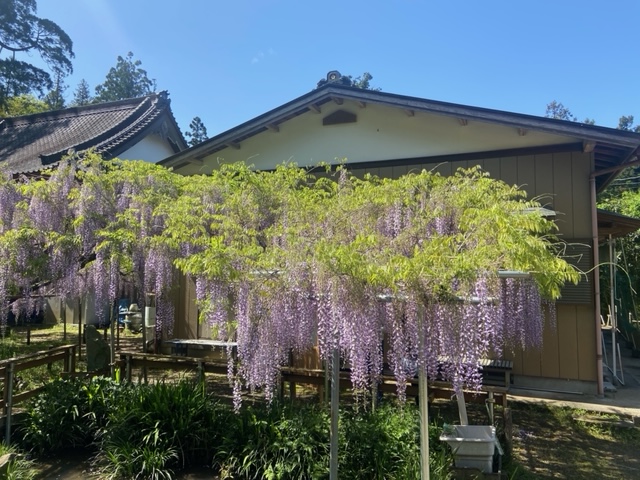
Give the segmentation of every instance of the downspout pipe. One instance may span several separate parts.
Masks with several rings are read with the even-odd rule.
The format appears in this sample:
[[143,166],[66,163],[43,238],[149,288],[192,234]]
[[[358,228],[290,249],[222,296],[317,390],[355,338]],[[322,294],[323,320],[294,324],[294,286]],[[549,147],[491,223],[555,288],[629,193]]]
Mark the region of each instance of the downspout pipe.
[[600,299],[601,291],[600,293],[599,258],[599,247],[598,232],[596,190],[596,175],[591,173],[590,178],[591,204],[592,234],[593,248],[594,274],[595,316],[596,352],[597,396],[604,396],[603,360],[602,345],[602,336],[600,314],[601,304]]

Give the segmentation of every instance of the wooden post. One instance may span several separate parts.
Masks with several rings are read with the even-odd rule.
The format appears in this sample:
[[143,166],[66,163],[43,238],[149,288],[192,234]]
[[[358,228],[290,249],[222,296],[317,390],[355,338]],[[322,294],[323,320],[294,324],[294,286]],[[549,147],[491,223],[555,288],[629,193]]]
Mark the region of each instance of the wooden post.
[[78,362],[82,361],[81,360],[82,350],[82,300],[83,299],[79,298],[78,303],[79,308],[78,313]]
[[72,345],[69,351],[70,361],[69,368],[69,372],[71,373],[75,373],[76,369],[75,350],[75,345]]
[[339,383],[340,379],[340,353],[339,348],[335,347],[333,351],[332,359],[332,363],[331,405],[330,452],[330,480],[338,480],[338,455],[339,425],[339,395],[340,387]]
[[512,412],[510,406],[503,409],[504,430],[506,445],[509,452],[513,451],[512,450],[513,444],[512,434],[513,436],[513,431]]
[[204,383],[205,379],[205,375],[204,362],[202,361],[198,361],[197,371],[198,381],[200,383]]
[[110,316],[111,317],[110,324],[110,370],[111,378],[115,380],[115,324],[117,320],[117,316],[114,316],[114,311],[116,303],[115,300],[112,306]]
[[5,425],[6,429],[5,434],[5,444],[10,445],[12,413],[14,368],[15,368],[14,362],[10,362],[7,366],[5,381],[5,394],[4,392],[5,403],[4,408],[5,412]]
[[64,302],[61,298],[62,309],[61,311],[61,315],[63,322],[63,337],[65,344],[67,340],[67,330],[66,309],[66,299]]
[[430,476],[429,465],[429,434],[428,427],[429,423],[428,408],[428,387],[426,374],[421,367],[419,373],[419,396],[420,430],[420,451],[421,473],[421,480],[429,480]]
[[[52,363],[47,363],[47,369],[50,374],[52,370]],[[54,348],[53,346],[49,346],[49,351],[53,349]]]

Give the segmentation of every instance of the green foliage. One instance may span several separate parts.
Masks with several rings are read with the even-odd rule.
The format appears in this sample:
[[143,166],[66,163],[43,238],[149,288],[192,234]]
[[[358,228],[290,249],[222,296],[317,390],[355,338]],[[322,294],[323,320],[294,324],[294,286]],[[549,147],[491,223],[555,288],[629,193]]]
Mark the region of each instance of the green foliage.
[[36,478],[37,473],[34,461],[29,459],[19,450],[13,446],[8,446],[4,443],[0,443],[0,456],[8,454],[14,455],[14,459],[9,462],[6,468],[6,472],[2,478],[5,480],[31,480]]
[[[365,72],[359,76],[352,79],[352,86],[358,88],[367,90],[380,91],[382,88],[375,88],[370,85],[370,81],[374,78],[369,72]],[[353,77],[349,76],[350,80]]]
[[39,100],[32,95],[28,94],[24,94],[6,99],[3,105],[0,105],[0,117],[12,117],[44,112],[50,110],[49,106],[45,101]]
[[[70,448],[92,446],[97,449],[95,464],[102,478],[174,478],[174,472],[189,466],[210,465],[219,472],[221,478],[274,479],[319,479],[328,477],[329,447],[329,411],[317,405],[255,405],[235,414],[231,406],[218,403],[205,393],[204,385],[182,380],[176,384],[120,385],[107,379],[96,378],[91,380],[65,380],[52,383],[32,404],[24,428],[24,445],[41,454],[50,454]],[[419,479],[419,424],[416,406],[388,404],[382,406],[373,413],[342,409],[340,423],[340,473],[345,479]],[[436,439],[441,428],[434,425],[430,428],[432,478],[447,478],[451,459],[446,448]]]
[[246,408],[236,415],[227,419],[226,432],[214,456],[214,463],[220,470],[222,478],[269,479],[291,479],[324,478],[328,475],[329,423],[328,411],[312,406],[294,407],[275,404],[269,408],[264,406]]
[[3,0],[0,4],[0,50],[6,57],[0,59],[0,105],[3,105],[7,98],[36,92],[43,94],[53,86],[49,72],[26,61],[18,60],[19,56],[39,56],[50,70],[61,75],[72,73],[71,59],[74,57],[71,39],[58,25],[50,20],[37,17],[37,0]]
[[57,72],[55,76],[53,87],[47,94],[44,98],[45,103],[46,103],[50,110],[57,110],[65,108],[65,102],[64,93],[68,88],[61,73]]
[[60,379],[47,384],[44,390],[30,405],[27,412],[28,420],[24,423],[23,438],[24,446],[41,454],[52,454],[71,447],[87,447],[92,443],[97,432],[106,423],[106,414],[113,399],[117,386],[109,379],[97,377],[88,382],[78,379]]
[[217,422],[218,414],[217,405],[206,395],[203,385],[185,381],[174,384],[141,385],[121,390],[117,400],[110,408],[107,425],[98,435],[99,454],[97,458],[101,471],[110,478],[172,478],[173,468],[202,463],[204,459],[210,459],[221,422]]
[[96,94],[94,101],[98,103],[114,101],[143,96],[153,92],[156,87],[155,81],[148,78],[146,70],[140,67],[142,63],[140,60],[134,60],[132,52],[129,52],[125,58],[118,56],[116,66],[111,68],[106,77],[105,81],[94,89]]
[[207,134],[207,130],[200,117],[195,116],[189,125],[190,131],[185,132],[185,136],[189,138],[188,145],[192,147],[202,142],[208,138]]
[[93,99],[90,92],[89,84],[85,79],[81,79],[79,83],[74,92],[73,99],[71,103],[71,106],[77,107],[91,104]]
[[545,117],[562,120],[571,121],[577,121],[577,117],[574,116],[569,109],[560,102],[554,100],[548,104],[546,108]]

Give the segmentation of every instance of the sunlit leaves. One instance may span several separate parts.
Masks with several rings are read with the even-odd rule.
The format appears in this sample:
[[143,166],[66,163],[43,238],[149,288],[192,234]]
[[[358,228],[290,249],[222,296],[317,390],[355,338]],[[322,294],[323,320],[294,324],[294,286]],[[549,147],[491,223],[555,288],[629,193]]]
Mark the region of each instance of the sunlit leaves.
[[[123,294],[156,294],[159,323],[170,329],[173,319],[170,292],[176,281],[174,268],[194,279],[200,315],[222,339],[238,341],[238,375],[232,378],[237,394],[242,385],[273,394],[279,366],[288,360],[291,352],[303,352],[316,345],[325,359],[338,347],[351,368],[353,381],[360,388],[375,380],[386,361],[400,380],[421,368],[458,383],[478,383],[477,360],[505,344],[540,343],[545,316],[540,295],[554,300],[565,282],[578,280],[578,274],[557,255],[554,224],[536,213],[537,202],[527,201],[523,191],[491,179],[480,169],[463,170],[447,178],[423,170],[394,180],[367,176],[359,179],[343,169],[316,175],[287,164],[271,172],[258,172],[243,164],[225,165],[208,176],[183,177],[161,167],[141,162],[104,162],[92,155],[38,180],[0,182],[0,250],[7,253],[0,261],[0,288],[8,292],[13,284],[28,294],[40,278],[49,278],[59,291],[77,295],[82,289],[92,291],[98,304],[108,304]],[[531,273],[524,281],[498,279],[501,269]],[[41,253],[26,259],[25,247]],[[71,269],[52,266],[62,258]]]

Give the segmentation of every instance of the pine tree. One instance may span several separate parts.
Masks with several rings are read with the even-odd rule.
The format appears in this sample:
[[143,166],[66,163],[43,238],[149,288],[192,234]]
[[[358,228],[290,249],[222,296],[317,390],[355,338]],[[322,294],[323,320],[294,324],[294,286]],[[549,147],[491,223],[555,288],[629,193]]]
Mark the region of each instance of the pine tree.
[[64,77],[62,73],[58,71],[56,74],[54,82],[54,86],[44,98],[44,102],[48,105],[49,110],[57,110],[65,108],[65,102],[64,93],[68,87],[64,82]]
[[[42,95],[54,86],[48,71],[31,63],[33,57],[38,56],[50,71],[66,74],[73,72],[71,60],[74,56],[71,39],[58,25],[50,20],[37,17],[37,5],[35,0],[1,0],[0,5],[0,54],[5,57],[0,59],[0,104],[4,103],[8,98],[26,94],[38,93]],[[19,60],[24,57],[27,61]]]
[[95,90],[96,93],[95,102],[108,102],[138,97],[150,94],[155,90],[156,86],[155,80],[149,79],[146,70],[140,68],[142,61],[133,59],[133,53],[129,52],[125,58],[118,56],[116,66],[111,68],[106,77],[105,82],[97,86]]
[[207,134],[207,130],[200,118],[201,117],[195,116],[189,125],[190,131],[185,132],[185,136],[189,138],[188,145],[192,147],[204,141],[208,138]]
[[93,99],[90,93],[89,83],[83,78],[79,83],[74,93],[73,100],[71,104],[73,106],[83,106],[92,103]]

